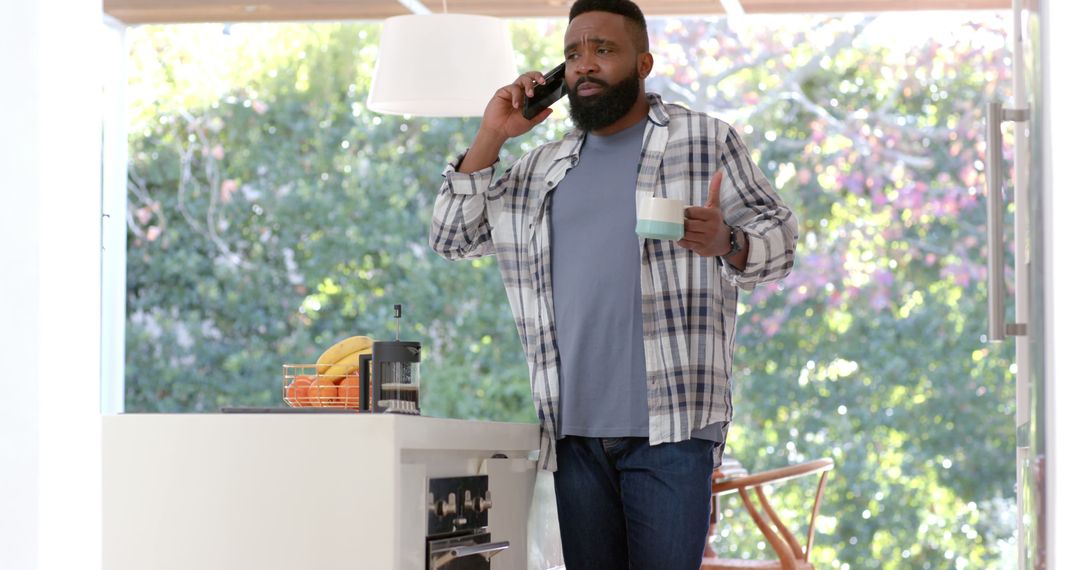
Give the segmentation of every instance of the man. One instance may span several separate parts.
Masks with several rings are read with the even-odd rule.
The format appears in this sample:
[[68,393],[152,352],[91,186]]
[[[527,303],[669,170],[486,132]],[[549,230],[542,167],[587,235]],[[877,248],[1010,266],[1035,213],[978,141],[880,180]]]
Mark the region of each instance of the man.
[[[528,363],[536,408],[542,429],[540,463],[554,474],[565,563],[569,569],[698,569],[708,528],[711,471],[721,456],[732,411],[730,382],[738,287],[747,288],[786,276],[792,267],[798,224],[758,169],[733,128],[719,120],[663,102],[643,86],[653,66],[643,14],[628,0],[579,0],[572,6],[564,43],[570,112],[577,129],[526,154],[497,180],[493,173],[502,145],[548,118],[550,108],[527,121],[520,111],[544,74],[533,70],[497,91],[488,105],[471,148],[448,168],[434,208],[431,246],[448,260],[496,255]],[[683,199],[687,204],[684,238],[678,242],[640,238],[635,234],[636,198],[645,195]]]

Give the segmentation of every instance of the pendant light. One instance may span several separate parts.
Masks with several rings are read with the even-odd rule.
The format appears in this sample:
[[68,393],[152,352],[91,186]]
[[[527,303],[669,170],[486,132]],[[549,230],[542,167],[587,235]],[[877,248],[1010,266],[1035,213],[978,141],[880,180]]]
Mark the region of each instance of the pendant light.
[[368,109],[381,113],[433,117],[481,116],[488,102],[497,89],[512,82],[517,75],[509,33],[505,22],[495,17],[446,13],[446,0],[443,14],[416,14],[389,18],[384,21],[375,71],[367,102]]

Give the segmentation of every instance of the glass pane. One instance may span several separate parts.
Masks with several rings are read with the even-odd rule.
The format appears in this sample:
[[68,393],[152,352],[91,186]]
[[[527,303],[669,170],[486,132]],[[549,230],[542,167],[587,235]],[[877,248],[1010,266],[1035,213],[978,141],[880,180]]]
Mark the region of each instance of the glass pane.
[[[648,27],[656,65],[646,85],[669,101],[711,113],[738,128],[759,166],[800,218],[801,239],[795,269],[786,281],[742,296],[734,380],[736,417],[729,435],[729,453],[753,472],[822,456],[836,460],[817,527],[813,562],[827,568],[1009,568],[1015,558],[1012,345],[990,347],[980,338],[985,328],[985,252],[983,108],[989,97],[1008,98],[1008,16],[994,12],[787,17],[753,17],[735,29],[723,18],[654,19]],[[433,199],[446,163],[470,144],[478,119],[425,119],[372,114],[364,106],[377,52],[379,26],[372,23],[141,27],[130,31],[130,163],[126,406],[129,411],[206,412],[224,405],[282,405],[281,365],[312,363],[329,345],[353,334],[394,339],[393,304],[406,305],[400,339],[424,344],[422,408],[425,415],[535,422],[527,369],[494,257],[450,264],[433,254],[427,243]],[[561,61],[563,19],[517,21],[511,26],[521,69],[547,70]],[[765,558],[769,550],[738,505],[726,504],[713,547],[724,556]],[[503,166],[571,129],[563,102],[549,120],[503,148]],[[776,510],[802,533],[813,488],[794,481],[775,490]]]

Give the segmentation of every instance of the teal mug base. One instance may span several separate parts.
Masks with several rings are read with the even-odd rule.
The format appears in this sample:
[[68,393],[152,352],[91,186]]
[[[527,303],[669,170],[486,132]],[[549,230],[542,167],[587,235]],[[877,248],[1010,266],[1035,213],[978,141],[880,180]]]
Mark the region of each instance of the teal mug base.
[[639,236],[652,239],[675,240],[679,240],[683,238],[684,232],[684,224],[658,221],[652,220],[638,220],[636,227],[636,232]]

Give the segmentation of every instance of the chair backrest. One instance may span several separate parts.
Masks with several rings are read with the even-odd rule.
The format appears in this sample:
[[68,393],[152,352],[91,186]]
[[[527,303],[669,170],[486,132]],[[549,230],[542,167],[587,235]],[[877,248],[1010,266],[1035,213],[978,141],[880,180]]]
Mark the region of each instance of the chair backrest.
[[[835,466],[833,460],[825,458],[753,474],[740,475],[736,470],[725,472],[720,467],[714,472],[713,489],[714,496],[737,492],[750,515],[778,557],[783,570],[794,570],[798,561],[808,562],[813,543],[816,519],[819,512],[829,471]],[[809,522],[809,526],[805,550],[799,543],[795,536],[783,523],[767,499],[763,487],[769,484],[775,484],[820,472],[820,474]],[[755,508],[749,494],[749,489],[753,489],[769,521]]]

